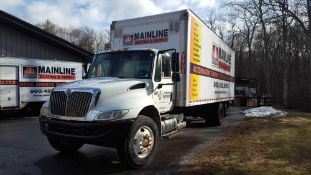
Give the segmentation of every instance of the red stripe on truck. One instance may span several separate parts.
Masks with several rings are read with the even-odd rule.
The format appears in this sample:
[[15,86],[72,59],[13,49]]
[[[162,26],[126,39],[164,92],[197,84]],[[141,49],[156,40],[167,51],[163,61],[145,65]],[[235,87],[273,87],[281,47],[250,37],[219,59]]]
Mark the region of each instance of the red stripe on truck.
[[17,85],[17,81],[15,80],[0,80],[0,85]]
[[19,82],[16,80],[0,80],[0,85],[19,85],[21,87],[54,87],[62,84],[65,82]]
[[21,82],[19,83],[20,87],[54,87],[62,84],[65,82]]
[[213,78],[214,78],[227,81],[234,82],[234,77],[233,77],[229,75],[223,74],[225,73],[218,72],[208,68],[194,64],[191,63],[190,66],[190,73],[199,75],[208,77]]

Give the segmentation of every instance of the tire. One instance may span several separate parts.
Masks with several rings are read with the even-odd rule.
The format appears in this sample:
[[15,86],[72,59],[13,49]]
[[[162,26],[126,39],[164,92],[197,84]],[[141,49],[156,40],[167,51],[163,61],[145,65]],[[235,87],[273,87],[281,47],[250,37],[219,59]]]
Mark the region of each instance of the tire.
[[62,153],[73,153],[75,152],[83,146],[83,143],[73,142],[68,142],[55,139],[48,138],[48,140],[51,146],[55,149],[61,152]]
[[223,103],[224,107],[224,119],[227,115],[227,111],[229,108],[229,103]]
[[221,103],[217,103],[213,105],[210,109],[209,115],[208,116],[205,120],[206,126],[221,126],[223,122],[225,115],[225,109],[223,104]]
[[153,160],[158,148],[159,137],[159,133],[158,128],[154,120],[149,117],[143,115],[139,115],[135,121],[133,125],[129,134],[125,140],[123,144],[118,147],[118,153],[120,158],[123,163],[132,168],[139,168],[145,165],[149,162]]

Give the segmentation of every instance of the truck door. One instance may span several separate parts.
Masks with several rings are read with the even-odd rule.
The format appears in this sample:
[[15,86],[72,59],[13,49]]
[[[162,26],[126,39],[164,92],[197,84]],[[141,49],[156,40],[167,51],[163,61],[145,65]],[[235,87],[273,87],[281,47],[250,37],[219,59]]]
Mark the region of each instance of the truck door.
[[153,93],[153,98],[155,102],[156,106],[160,112],[160,113],[164,113],[170,111],[173,107],[174,103],[174,84],[172,80],[171,58],[169,55],[159,55],[156,61],[155,68],[154,81],[155,89],[156,89]]
[[19,99],[18,80],[19,75],[18,71],[18,67],[16,66],[2,66],[1,64],[0,69],[0,109],[3,108],[17,108],[19,105]]

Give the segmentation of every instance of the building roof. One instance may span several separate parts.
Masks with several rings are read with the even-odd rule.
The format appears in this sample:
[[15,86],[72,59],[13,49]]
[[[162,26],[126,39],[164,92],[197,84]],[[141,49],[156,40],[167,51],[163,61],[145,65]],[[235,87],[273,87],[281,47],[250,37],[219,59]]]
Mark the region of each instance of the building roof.
[[12,27],[29,35],[33,37],[48,43],[58,48],[67,50],[67,51],[81,56],[82,57],[87,58],[89,62],[90,60],[93,55],[94,54],[84,49],[73,44],[68,41],[61,38],[43,30],[38,27],[18,18],[1,10],[0,11],[0,23],[2,23],[8,26]]

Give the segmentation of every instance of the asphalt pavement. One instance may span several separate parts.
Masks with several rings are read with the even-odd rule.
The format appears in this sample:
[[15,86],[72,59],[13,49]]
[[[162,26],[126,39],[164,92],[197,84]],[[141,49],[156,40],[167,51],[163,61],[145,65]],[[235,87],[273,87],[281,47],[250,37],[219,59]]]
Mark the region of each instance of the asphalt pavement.
[[239,123],[244,119],[242,112],[243,108],[231,107],[228,111],[223,126],[217,127],[205,127],[203,120],[194,119],[190,124],[174,137],[170,139],[161,139],[159,151],[153,162],[147,166],[137,170],[133,170],[129,169],[120,162],[115,149],[89,145],[84,145],[75,155],[63,155],[52,149],[47,140],[41,133],[39,126],[37,117],[17,118],[0,120],[0,175],[79,175],[116,174],[172,174],[176,172],[194,156],[207,149],[229,132]]

